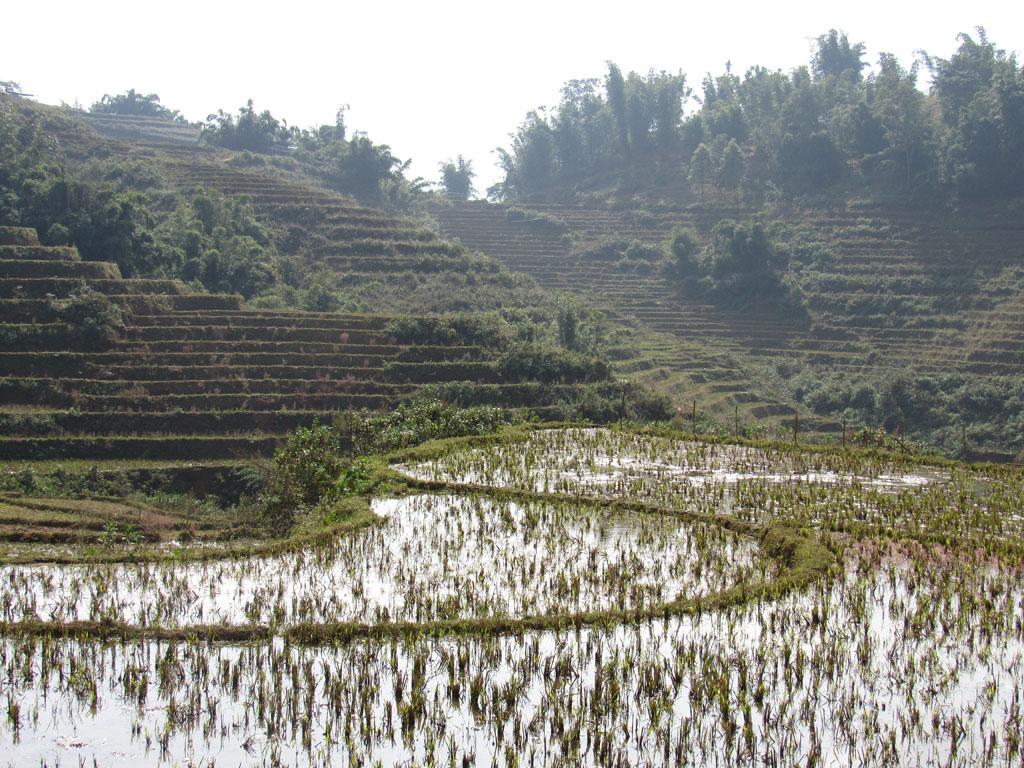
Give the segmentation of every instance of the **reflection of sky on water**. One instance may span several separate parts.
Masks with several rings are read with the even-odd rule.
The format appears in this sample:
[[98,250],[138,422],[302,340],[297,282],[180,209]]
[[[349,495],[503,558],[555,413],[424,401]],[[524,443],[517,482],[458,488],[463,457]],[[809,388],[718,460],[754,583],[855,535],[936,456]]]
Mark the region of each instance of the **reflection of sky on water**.
[[[296,648],[278,642],[241,648],[214,644],[178,647],[173,660],[177,685],[160,692],[156,665],[167,662],[168,644],[105,645],[64,641],[49,644],[48,678],[41,677],[41,643],[0,640],[4,688],[22,707],[20,738],[15,744],[8,723],[0,725],[0,764],[29,768],[59,756],[62,764],[137,765],[174,765],[214,757],[218,764],[344,765],[348,754],[340,735],[343,722],[369,714],[378,729],[388,708],[397,714],[396,683],[401,676],[408,703],[415,655],[425,660],[420,693],[427,709],[407,743],[396,726],[394,736],[378,736],[356,745],[367,764],[402,765],[425,760],[428,741],[444,739],[461,755],[503,766],[504,750],[496,744],[493,709],[475,717],[466,693],[474,676],[484,681],[483,700],[490,705],[512,686],[517,692],[505,723],[504,744],[510,744],[512,723],[538,719],[542,726],[529,735],[524,749],[557,754],[552,718],[555,710],[591,711],[599,663],[607,696],[610,669],[616,669],[619,711],[582,719],[584,744],[589,729],[615,734],[614,744],[627,764],[666,764],[654,733],[665,733],[669,716],[674,740],[686,724],[692,738],[683,754],[689,764],[726,763],[720,708],[712,693],[699,693],[705,674],[724,674],[730,685],[730,709],[741,725],[740,667],[746,667],[749,698],[764,673],[764,700],[758,705],[748,698],[754,732],[761,738],[767,728],[776,747],[789,738],[793,757],[808,754],[813,732],[821,747],[821,764],[875,763],[891,732],[898,764],[946,764],[950,755],[949,727],[957,717],[964,732],[954,764],[977,765],[991,737],[1002,755],[1009,734],[1003,727],[1020,696],[1018,681],[1024,677],[1024,642],[1014,629],[1024,618],[1020,578],[979,569],[967,578],[946,565],[923,576],[908,565],[889,564],[868,577],[849,574],[824,588],[731,612],[648,622],[641,625],[476,640],[456,639],[358,643],[334,648]],[[983,637],[974,623],[956,621],[964,607],[947,590],[961,578],[973,579],[967,590],[1001,595],[999,622]],[[300,725],[293,730],[287,705],[282,712],[285,727],[269,728],[259,720],[257,698],[275,695],[300,704],[312,695],[310,753],[302,745]],[[96,712],[92,713],[88,694],[80,701],[66,688],[71,655],[98,685]],[[668,711],[654,726],[643,677],[654,672],[669,692]],[[142,705],[122,692],[125,674],[135,668],[148,669],[152,681]],[[157,741],[170,714],[170,691],[179,714],[162,761]],[[452,673],[462,683],[463,697],[456,701],[447,696]],[[351,694],[331,701],[325,686],[329,680]],[[559,659],[571,673],[560,688],[554,681]],[[469,663],[464,674],[453,661],[462,653]],[[594,752],[579,757],[578,765],[594,765]],[[265,676],[270,668],[282,671],[280,679]],[[924,618],[937,620],[935,625],[916,626]],[[330,746],[325,737],[329,726],[335,738]]]
[[596,508],[426,494],[373,502],[373,511],[387,519],[383,524],[341,536],[330,545],[277,556],[185,563],[0,566],[0,620],[98,620],[150,625],[273,623],[344,621],[412,621],[646,606],[727,587],[754,570],[759,560],[754,541],[711,535],[707,526],[692,526],[663,515],[645,517]]

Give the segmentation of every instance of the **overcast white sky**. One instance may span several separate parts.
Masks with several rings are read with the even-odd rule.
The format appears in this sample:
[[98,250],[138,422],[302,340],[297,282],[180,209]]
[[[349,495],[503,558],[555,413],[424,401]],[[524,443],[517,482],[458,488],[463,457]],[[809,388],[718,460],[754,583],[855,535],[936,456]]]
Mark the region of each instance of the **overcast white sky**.
[[1,11],[0,80],[14,80],[44,103],[89,103],[130,88],[159,94],[164,104],[197,121],[220,108],[233,111],[251,97],[257,107],[302,127],[331,122],[339,105],[349,103],[348,126],[390,146],[398,157],[413,159],[412,173],[436,181],[438,162],[461,153],[473,159],[480,191],[497,178],[492,148],[503,144],[530,108],[556,104],[563,80],[602,76],[609,58],[625,71],[657,69],[686,72],[695,87],[705,72],[719,73],[727,60],[739,74],[754,63],[786,71],[808,61],[814,37],[835,26],[866,45],[872,63],[880,51],[893,52],[908,65],[918,48],[947,57],[956,46],[955,34],[983,25],[997,45],[1013,52],[1024,49],[1024,12],[1014,0],[947,3],[867,0],[839,5],[813,0],[778,2],[681,3],[634,0],[614,4],[525,0],[499,3],[434,0],[430,2],[228,2],[183,0],[173,3],[33,0],[6,4]]

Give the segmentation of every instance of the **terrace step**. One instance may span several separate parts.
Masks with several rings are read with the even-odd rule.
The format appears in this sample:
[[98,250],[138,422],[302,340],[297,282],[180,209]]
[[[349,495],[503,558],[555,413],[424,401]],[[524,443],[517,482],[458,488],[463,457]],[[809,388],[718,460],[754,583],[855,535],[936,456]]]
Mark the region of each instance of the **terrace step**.
[[184,293],[184,287],[180,282],[173,280],[141,279],[90,279],[52,278],[17,278],[0,276],[0,299],[33,298],[44,298],[51,296],[58,298],[66,298],[79,292],[83,286],[98,292],[110,295],[164,294],[169,295]]
[[134,327],[153,326],[165,327],[176,326],[215,327],[244,329],[253,328],[297,329],[304,328],[325,330],[329,329],[344,332],[354,329],[379,331],[388,327],[396,319],[389,316],[316,313],[300,313],[280,311],[225,311],[211,310],[199,315],[191,313],[172,312],[155,315],[134,314],[131,319]]
[[49,460],[53,459],[70,460],[177,460],[200,461],[211,459],[248,459],[270,455],[286,435],[254,435],[242,436],[206,436],[136,437],[122,436],[0,437],[0,461]]
[[71,262],[80,261],[80,256],[76,248],[63,246],[56,247],[37,245],[0,245],[0,261],[66,261]]
[[50,278],[96,280],[121,280],[121,273],[116,264],[105,262],[86,262],[74,260],[49,260],[45,259],[27,260],[0,259],[0,278]]
[[291,411],[220,410],[208,411],[123,412],[105,410],[94,412],[52,412],[40,415],[15,415],[0,414],[0,437],[85,437],[168,436],[202,436],[215,435],[234,437],[254,434],[286,434],[322,418],[324,414],[323,410]]

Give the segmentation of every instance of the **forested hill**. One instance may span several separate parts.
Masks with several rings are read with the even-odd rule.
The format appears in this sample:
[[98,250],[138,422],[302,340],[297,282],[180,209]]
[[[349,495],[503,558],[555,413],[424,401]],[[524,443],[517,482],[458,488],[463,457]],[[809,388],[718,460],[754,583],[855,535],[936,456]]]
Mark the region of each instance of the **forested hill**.
[[1020,246],[1024,188],[1024,73],[1015,56],[1002,51],[982,31],[961,35],[949,58],[923,53],[911,64],[884,53],[869,67],[863,45],[834,30],[820,36],[809,64],[788,73],[759,67],[707,77],[695,88],[683,73],[624,74],[611,62],[603,79],[568,81],[556,109],[531,111],[500,156],[505,178],[488,192],[495,205],[470,204],[437,210],[444,233],[503,260],[508,269],[529,272],[543,285],[575,292],[662,336],[650,347],[643,375],[682,398],[698,392],[723,421],[760,418],[765,409],[751,405],[758,391],[803,413],[916,438],[951,453],[1015,454],[1024,448],[1024,252]]
[[[221,115],[203,145],[187,142],[179,122],[149,111],[107,115],[103,136],[89,127],[78,112],[0,93],[0,461],[78,460],[119,464],[130,459],[159,465],[202,462],[213,471],[257,454],[270,454],[293,430],[362,409],[428,412],[457,406],[496,407],[511,418],[573,419],[667,418],[668,403],[615,378],[587,322],[572,322],[572,345],[559,343],[564,325],[552,300],[531,281],[502,269],[499,263],[439,237],[426,220],[372,206],[410,189],[380,148],[365,137],[344,138],[340,126],[298,136],[306,145],[284,149],[272,142],[240,150],[216,142],[250,145],[274,125],[247,107],[238,118]],[[386,162],[368,167],[362,162],[372,155]]]
[[[49,302],[43,282],[36,298],[23,296],[27,274],[115,269],[127,281],[175,281],[177,294],[239,294],[245,321],[264,311],[294,335],[278,312],[306,309],[325,336],[333,333],[320,314],[384,315],[410,332],[409,343],[447,346],[454,327],[425,316],[490,313],[458,327],[496,324],[507,344],[487,351],[487,380],[463,387],[462,368],[447,366],[435,392],[459,403],[495,402],[596,419],[674,417],[698,428],[766,435],[813,432],[838,440],[856,432],[866,440],[915,439],[951,454],[1010,459],[1024,450],[1024,273],[1021,248],[1022,72],[1014,56],[1001,51],[982,33],[961,37],[956,51],[905,65],[886,55],[868,68],[863,47],[832,31],[819,39],[810,65],[787,74],[762,68],[705,78],[697,96],[682,73],[624,74],[611,63],[604,79],[568,82],[556,110],[531,113],[501,157],[506,178],[489,192],[498,204],[469,203],[473,168],[462,156],[441,165],[443,197],[431,193],[386,146],[347,128],[343,109],[333,124],[299,131],[248,103],[235,114],[219,112],[200,125],[187,125],[155,96],[130,91],[92,105],[88,127],[75,112],[0,93],[0,224],[32,227],[43,245],[108,266],[8,263],[11,301]],[[12,352],[27,346],[22,327],[9,331]],[[255,331],[239,341],[253,345],[279,342]]]
[[[604,78],[573,80],[564,84],[560,103],[552,111],[532,111],[514,134],[511,146],[499,151],[505,178],[490,190],[492,197],[507,200],[570,198],[577,195],[682,203],[704,203],[711,200],[750,205],[798,199],[825,202],[857,198],[913,200],[935,206],[955,201],[1006,200],[1024,193],[1024,72],[1015,56],[999,49],[980,28],[973,35],[960,34],[958,47],[946,58],[921,52],[918,60],[908,64],[885,52],[870,66],[865,59],[865,46],[834,30],[819,37],[810,64],[788,73],[757,65],[741,75],[728,68],[718,76],[706,75],[698,86],[684,73],[657,72],[624,74],[610,61]],[[925,74],[931,78],[927,92],[921,87]]]

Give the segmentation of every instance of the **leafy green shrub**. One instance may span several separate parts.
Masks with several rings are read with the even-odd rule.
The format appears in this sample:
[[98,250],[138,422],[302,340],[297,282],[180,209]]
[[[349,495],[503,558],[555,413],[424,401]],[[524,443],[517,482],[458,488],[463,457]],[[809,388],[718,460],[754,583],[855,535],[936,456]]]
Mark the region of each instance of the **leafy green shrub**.
[[484,314],[460,314],[442,317],[404,317],[394,320],[387,328],[387,333],[401,343],[406,344],[445,345],[459,342],[495,348],[504,346],[511,338],[511,331],[508,323],[495,313]]
[[299,428],[275,453],[263,506],[264,520],[273,535],[284,536],[290,532],[299,514],[317,504],[328,490],[333,487],[344,465],[337,433],[329,426],[315,423],[311,426]]
[[589,386],[584,389],[577,401],[572,404],[569,416],[573,420],[580,419],[597,423],[611,423],[626,420],[642,423],[669,421],[675,412],[670,399],[667,395],[625,382],[617,382],[611,386]]
[[723,304],[742,307],[764,305],[802,316],[806,314],[805,303],[799,288],[793,280],[785,274],[788,263],[788,252],[772,240],[763,223],[739,223],[727,219],[719,222],[714,228],[703,266],[707,283],[713,296]]
[[276,254],[265,226],[260,222],[250,200],[229,197],[210,189],[198,189],[187,199],[183,201],[159,230],[161,238],[175,249],[182,263],[179,273],[184,280],[200,283],[205,289],[216,292],[237,293],[249,298],[268,289],[275,281],[273,264]]
[[99,543],[106,546],[111,546],[143,543],[143,535],[141,530],[138,525],[128,522],[119,522],[116,520],[110,520],[104,525],[103,532],[99,538]]
[[615,269],[629,272],[650,273],[663,262],[665,255],[662,247],[635,240],[620,238],[611,238],[587,245],[574,252],[578,260],[606,262],[612,262]]
[[215,494],[221,506],[230,507],[245,502],[251,502],[257,500],[267,487],[269,482],[270,468],[262,461],[225,470],[217,474]]
[[511,421],[505,410],[488,407],[459,408],[434,400],[418,400],[403,404],[388,413],[355,412],[343,414],[332,426],[316,424],[298,429],[275,453],[266,482],[261,508],[264,522],[273,535],[284,536],[291,532],[299,518],[316,510],[314,516],[322,521],[338,521],[338,502],[351,495],[366,493],[373,481],[371,466],[363,460],[351,461],[351,456],[383,453],[435,439],[492,432]]
[[679,226],[673,230],[669,243],[669,248],[673,260],[671,265],[676,277],[683,280],[687,280],[698,276],[700,271],[700,254],[702,247],[701,241],[698,235],[692,228]]
[[59,223],[54,223],[49,228],[41,240],[45,245],[52,246],[65,246],[69,244],[70,240],[70,233],[67,227]]
[[97,292],[84,284],[66,299],[55,299],[50,301],[50,308],[59,322],[63,322],[80,340],[86,348],[95,350],[109,348],[121,338],[126,328],[124,308],[111,301],[107,295]]
[[334,494],[343,496],[362,493],[367,490],[372,479],[372,474],[366,460],[360,459],[344,468],[335,482],[332,490]]
[[651,273],[662,263],[665,255],[661,247],[648,244],[637,240],[632,240],[623,253],[622,257],[616,264],[617,269],[645,274]]
[[246,150],[231,157],[226,163],[233,167],[246,168],[261,167],[265,166],[267,162],[265,158]]
[[511,207],[506,210],[506,217],[509,221],[523,223],[528,229],[539,234],[562,236],[569,234],[569,228],[564,220],[550,214],[516,207]]
[[534,380],[547,383],[564,382],[590,382],[606,380],[611,375],[607,361],[568,350],[550,348],[534,344],[516,344],[502,355],[498,363],[499,372],[504,380],[512,382]]
[[279,121],[268,111],[257,113],[251,99],[239,109],[237,116],[220,110],[215,114],[210,115],[202,127],[201,136],[203,140],[211,144],[237,150],[248,150],[254,152],[267,152],[288,147],[290,135],[287,125]]
[[440,185],[447,197],[453,200],[465,201],[476,192],[472,183],[475,176],[471,161],[466,159],[460,154],[455,161],[450,159],[440,164],[441,179]]
[[357,133],[348,140],[343,120],[343,110],[340,110],[335,126],[325,125],[313,131],[292,131],[295,144],[294,158],[312,166],[327,186],[343,194],[351,195],[364,203],[402,209],[407,208],[414,197],[422,190],[425,183],[420,180],[410,182],[403,176],[408,164],[395,156],[388,145],[375,143],[365,134]]
[[483,406],[460,408],[435,399],[418,399],[401,405],[391,412],[346,414],[335,422],[335,429],[350,446],[351,451],[357,454],[383,453],[418,444],[429,440],[468,435],[485,434],[495,431],[498,427],[511,422],[510,415],[501,408]]
[[654,263],[659,261],[663,258],[664,254],[662,250],[659,246],[651,245],[638,240],[633,240],[628,245],[623,253],[623,258],[630,262],[644,261]]
[[963,450],[965,433],[971,448],[999,446],[1017,450],[1024,446],[1024,379],[1018,376],[992,377],[984,380],[968,374],[916,375],[906,372],[872,375],[827,374],[806,370],[794,375],[789,382],[796,400],[811,407],[818,415],[847,418],[852,425],[869,425],[890,432],[905,430],[907,436],[951,455],[960,456]]
[[597,243],[592,243],[578,250],[576,256],[580,259],[594,261],[615,261],[621,259],[630,245],[630,240],[620,238],[604,239]]
[[142,191],[154,191],[167,188],[167,179],[158,167],[150,162],[138,159],[103,158],[95,160],[83,167],[82,172],[83,178],[113,186],[117,192]]
[[186,119],[176,110],[172,110],[162,105],[159,96],[154,93],[144,95],[132,89],[126,92],[112,96],[106,93],[100,101],[96,102],[91,106],[89,111],[95,114],[116,114],[133,116],[152,117],[169,119],[184,123]]
[[33,493],[38,491],[40,487],[38,478],[34,470],[30,467],[25,467],[17,474],[17,484],[20,490],[25,493]]

